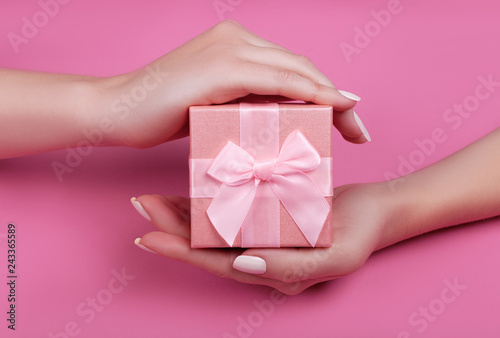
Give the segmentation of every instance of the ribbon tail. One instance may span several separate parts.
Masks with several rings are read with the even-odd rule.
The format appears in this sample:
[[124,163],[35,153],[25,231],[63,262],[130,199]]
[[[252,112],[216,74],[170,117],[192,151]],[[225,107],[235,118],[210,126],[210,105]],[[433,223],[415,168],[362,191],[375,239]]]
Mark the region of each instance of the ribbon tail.
[[[309,243],[314,247],[317,241],[330,210],[330,206],[314,183],[306,174],[299,172],[293,172],[285,175],[274,175],[271,183],[271,187],[301,231]],[[307,200],[307,207],[302,206]]]
[[208,216],[217,231],[231,248],[254,200],[258,183],[254,180],[251,180],[239,186],[231,186],[223,184],[211,203],[207,211]]

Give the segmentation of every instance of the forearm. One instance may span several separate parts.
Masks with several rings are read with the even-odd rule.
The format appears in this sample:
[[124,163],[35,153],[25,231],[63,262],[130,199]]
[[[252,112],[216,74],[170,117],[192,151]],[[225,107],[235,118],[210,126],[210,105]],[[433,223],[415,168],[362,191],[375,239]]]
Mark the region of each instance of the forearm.
[[80,140],[84,139],[83,131],[91,127],[94,120],[93,114],[96,110],[95,78],[75,75],[53,74],[1,69],[0,71],[0,158],[7,158],[76,146]]
[[400,179],[386,183],[388,201],[396,211],[392,220],[388,224],[388,228],[381,241],[380,247],[384,247],[405,239],[430,231],[445,227],[500,215],[500,128],[454,154],[428,167]]

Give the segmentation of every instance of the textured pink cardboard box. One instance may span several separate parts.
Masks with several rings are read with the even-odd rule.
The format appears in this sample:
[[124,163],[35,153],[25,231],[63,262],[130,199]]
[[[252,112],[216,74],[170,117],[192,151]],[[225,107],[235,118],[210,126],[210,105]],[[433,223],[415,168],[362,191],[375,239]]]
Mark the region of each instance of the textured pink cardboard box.
[[[240,145],[240,125],[239,106],[235,103],[225,105],[201,106],[190,107],[190,124],[191,146],[190,159],[213,159],[228,141]],[[322,105],[298,104],[279,104],[279,137],[280,149],[287,136],[293,131],[298,130],[303,133],[322,158],[331,158],[332,106]],[[213,247],[225,247],[229,246],[219,234],[210,221],[206,212],[213,198],[191,198],[191,244],[192,248]],[[307,247],[311,246],[281,203],[280,206],[280,247]],[[331,220],[331,208],[317,241],[315,247],[329,247],[332,243]],[[241,247],[241,229],[233,246],[234,247]],[[331,207],[332,196],[324,196]],[[217,189],[213,185],[211,189]]]

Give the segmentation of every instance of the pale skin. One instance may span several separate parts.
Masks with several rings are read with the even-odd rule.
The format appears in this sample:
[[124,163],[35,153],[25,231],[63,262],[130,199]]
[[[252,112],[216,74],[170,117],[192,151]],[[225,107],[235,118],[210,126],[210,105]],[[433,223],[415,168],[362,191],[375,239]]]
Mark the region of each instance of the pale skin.
[[[332,208],[334,242],[331,248],[227,249],[190,249],[189,213],[188,200],[177,196],[164,197],[155,195],[145,195],[137,198],[159,231],[149,233],[142,237],[140,244],[156,253],[200,267],[220,276],[234,279],[241,282],[266,285],[277,289],[287,294],[296,294],[313,285],[349,274],[360,268],[373,252],[417,235],[442,228],[500,215],[500,127],[481,139],[456,153],[428,167],[402,178],[386,182],[342,186],[335,189],[335,196]],[[259,257],[265,261],[266,273],[256,275],[239,271],[233,267],[234,260],[241,255]]]
[[[252,94],[286,97],[315,103],[333,105],[333,123],[347,141],[364,144],[368,137],[356,122],[353,114],[356,98],[345,96],[306,58],[260,38],[234,22],[223,22],[145,67],[132,72],[107,78],[27,72],[14,70],[0,70],[0,158],[9,158],[76,146],[85,138],[84,131],[100,128],[105,117],[110,123],[99,146],[125,146],[145,148],[188,135],[187,114],[188,106],[222,103]],[[361,267],[372,252],[408,238],[433,230],[500,214],[500,132],[496,130],[465,149],[429,167],[396,181],[336,187],[333,208],[334,246],[323,249],[190,249],[189,204],[186,198],[145,195],[137,199],[159,230],[145,235],[137,244],[161,255],[193,264],[221,276],[248,283],[268,285],[288,294],[297,294],[312,285],[348,274]],[[232,263],[240,255],[259,257],[265,261],[266,272],[258,275],[235,270]],[[146,88],[146,97],[140,101],[131,99],[137,89]],[[117,108],[117,104],[130,108],[126,112]]]
[[101,127],[104,120],[108,121],[104,138],[98,145],[103,146],[119,145],[140,148],[151,147],[170,140],[188,135],[187,114],[189,106],[222,103],[254,94],[285,97],[322,104],[332,105],[334,109],[334,124],[346,140],[356,143],[362,143],[367,141],[354,119],[353,108],[357,101],[341,94],[327,77],[316,68],[310,60],[255,35],[237,23],[227,20],[146,66],[133,72],[107,78],[62,74],[52,74],[0,69],[0,86],[2,95],[0,101],[0,158],[8,158],[77,146],[85,137],[84,131],[89,131]]

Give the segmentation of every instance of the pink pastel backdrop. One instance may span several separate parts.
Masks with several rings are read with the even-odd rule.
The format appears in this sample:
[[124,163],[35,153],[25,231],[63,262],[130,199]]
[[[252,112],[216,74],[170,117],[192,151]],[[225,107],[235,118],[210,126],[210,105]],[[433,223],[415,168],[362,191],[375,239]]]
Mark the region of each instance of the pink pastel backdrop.
[[[391,247],[372,256],[361,270],[347,277],[314,288],[270,308],[271,289],[218,278],[199,269],[144,252],[133,245],[133,239],[154,228],[131,207],[129,197],[149,193],[188,195],[188,138],[146,150],[118,148],[96,148],[60,183],[50,166],[53,161],[64,162],[67,150],[0,161],[0,337],[67,337],[62,331],[78,337],[219,337],[243,336],[266,337],[489,337],[500,336],[500,271],[500,222],[498,218],[425,235]],[[62,6],[17,53],[8,40],[9,31],[20,35],[24,16],[30,20],[42,10],[38,1],[0,0],[0,67],[106,76],[132,70],[151,61],[226,18],[237,20],[256,34],[307,56],[340,87],[363,97],[357,108],[374,141],[363,146],[348,144],[334,133],[335,185],[379,180],[423,167],[444,157],[500,126],[500,87],[493,87],[488,99],[473,100],[480,76],[500,81],[499,58],[500,54],[498,14],[500,7],[494,0],[460,1],[401,0],[394,8],[394,1],[266,1],[262,0],[106,1],[72,1]],[[6,230],[9,221],[18,225],[17,331],[7,330]],[[446,139],[424,154],[418,147],[438,127]],[[448,112],[455,104],[479,104],[467,118]],[[374,14],[389,8],[398,12],[381,23],[376,23]],[[114,276],[123,272],[133,279],[119,283]],[[448,283],[464,285],[467,289],[455,290],[455,298]],[[368,39],[355,38],[358,30],[368,30]],[[226,11],[219,14],[214,7],[226,4]],[[95,308],[88,304],[97,296],[99,300]],[[342,52],[349,44],[353,53]]]

